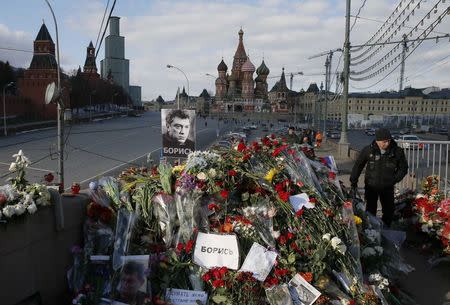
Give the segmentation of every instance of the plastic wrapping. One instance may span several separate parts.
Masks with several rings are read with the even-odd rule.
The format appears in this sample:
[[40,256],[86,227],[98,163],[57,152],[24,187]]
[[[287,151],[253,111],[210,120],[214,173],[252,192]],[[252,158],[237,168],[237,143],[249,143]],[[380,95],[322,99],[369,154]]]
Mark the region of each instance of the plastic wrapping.
[[73,253],[73,264],[71,268],[67,271],[67,278],[69,289],[72,291],[78,291],[82,288],[85,276],[85,274],[84,257],[82,250],[77,247],[78,251],[72,251]]
[[288,285],[287,284],[283,284],[278,286],[274,286],[265,290],[267,299],[270,305],[294,305],[290,294]]
[[252,222],[261,238],[268,247],[275,248],[275,240],[273,236],[273,217],[275,212],[275,208],[271,205],[268,199],[265,199],[256,205],[247,207],[243,209],[243,215]]
[[157,194],[153,200],[154,204],[153,209],[156,216],[161,230],[163,234],[162,238],[167,248],[168,248],[173,244],[175,231],[175,225],[177,217],[177,213],[176,206],[174,202],[174,198],[170,195],[164,194]]
[[401,256],[399,251],[400,249],[395,242],[399,240],[393,240],[386,238],[386,234],[382,235],[383,256],[386,258],[387,262],[382,266],[381,270],[382,274],[393,280],[402,278],[402,277],[415,270],[411,265],[407,264]]
[[401,246],[406,239],[406,232],[402,231],[392,230],[386,229],[382,229],[381,232],[381,236],[386,239],[389,240],[399,251]]
[[314,189],[317,193],[322,193],[322,188],[320,182],[315,174],[313,169],[311,165],[311,160],[306,157],[302,151],[297,151],[295,157],[284,151],[285,161],[285,167],[290,175],[292,180],[301,182],[309,187]]
[[130,212],[123,208],[119,210],[117,220],[115,239],[113,257],[113,269],[118,270],[122,265],[122,261],[121,257],[127,253],[133,227],[136,217],[135,213]]
[[105,207],[109,207],[111,203],[111,200],[107,193],[105,192],[103,188],[98,188],[98,187],[94,189],[89,189],[89,195],[91,199],[91,200]]
[[108,255],[112,248],[114,241],[114,233],[112,229],[107,225],[99,221],[94,221],[88,218],[84,224],[84,251],[86,256],[95,255]]
[[177,243],[185,243],[191,239],[194,233],[194,226],[196,226],[194,215],[194,209],[199,206],[201,195],[195,192],[181,194],[177,192],[174,197],[179,221],[180,225],[177,239]]
[[317,281],[315,285],[315,286],[327,295],[335,299],[342,300],[342,301],[344,305],[344,301],[350,302],[351,298],[338,287],[336,283],[329,278],[325,276],[321,276]]
[[117,207],[121,205],[120,196],[119,184],[116,178],[112,177],[104,177],[100,179],[98,183],[100,187],[104,188],[103,189]]
[[357,275],[362,282],[363,276],[362,266],[360,261],[361,255],[361,250],[358,232],[354,219],[354,215],[353,210],[351,205],[349,206],[344,205],[342,208],[343,223],[347,225],[347,227],[349,234],[348,239],[349,237],[348,244],[348,250],[355,260]]

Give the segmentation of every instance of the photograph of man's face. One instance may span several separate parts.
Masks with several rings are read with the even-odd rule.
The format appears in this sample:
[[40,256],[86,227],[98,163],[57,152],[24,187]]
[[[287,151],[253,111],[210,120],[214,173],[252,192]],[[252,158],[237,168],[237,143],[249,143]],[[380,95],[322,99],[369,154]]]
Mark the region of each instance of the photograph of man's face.
[[176,110],[166,116],[166,121],[167,135],[180,144],[184,144],[186,141],[189,135],[191,122],[190,121],[189,115],[181,110]]
[[129,304],[139,304],[139,299],[141,299],[143,293],[140,291],[145,290],[145,274],[144,265],[135,261],[128,261],[124,265],[120,274],[119,281],[116,288],[120,301]]
[[187,157],[189,153],[195,151],[195,110],[183,109],[161,109],[162,150],[162,155],[168,157],[174,157],[183,158]]

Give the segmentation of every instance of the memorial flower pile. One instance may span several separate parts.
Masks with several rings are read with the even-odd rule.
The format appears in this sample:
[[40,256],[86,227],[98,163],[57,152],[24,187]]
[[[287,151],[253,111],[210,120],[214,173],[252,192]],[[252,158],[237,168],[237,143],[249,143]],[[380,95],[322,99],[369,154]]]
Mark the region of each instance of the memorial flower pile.
[[37,184],[29,184],[25,178],[26,170],[30,163],[29,159],[24,154],[21,149],[18,153],[13,155],[14,161],[10,164],[9,171],[15,175],[15,177],[9,179],[10,183],[2,186],[0,186],[0,220],[8,221],[26,214],[32,214],[36,213],[39,207],[47,206],[51,204],[49,191],[45,185]]
[[[382,251],[377,234],[364,230],[372,228],[365,214],[354,215],[352,202],[348,201],[336,177],[337,170],[331,158],[323,159],[307,156],[298,145],[291,146],[273,135],[251,143],[239,142],[233,148],[214,147],[209,151],[197,151],[189,155],[184,163],[173,167],[166,163],[153,168],[129,169],[116,178],[108,177],[91,184],[92,202],[88,207],[83,255],[84,262],[77,265],[88,266],[99,255],[104,255],[112,267],[111,283],[124,276],[126,258],[148,256],[148,263],[142,271],[149,284],[140,290],[146,293],[145,299],[138,294],[127,301],[133,304],[245,304],[308,304],[380,304],[384,292],[369,287],[368,274],[364,273],[361,257]],[[100,290],[104,297],[127,303],[120,291],[121,285],[111,284],[107,290],[103,285]],[[83,283],[71,277],[72,288],[77,296],[82,291]],[[72,275],[83,268],[74,266]],[[385,284],[374,280],[378,286]]]
[[445,199],[443,193],[439,188],[439,177],[435,175],[429,176],[422,181],[422,192],[415,197],[414,204],[414,209],[418,216],[418,222],[420,226],[420,230],[439,240],[443,248],[443,253],[449,255],[450,253],[450,199]]

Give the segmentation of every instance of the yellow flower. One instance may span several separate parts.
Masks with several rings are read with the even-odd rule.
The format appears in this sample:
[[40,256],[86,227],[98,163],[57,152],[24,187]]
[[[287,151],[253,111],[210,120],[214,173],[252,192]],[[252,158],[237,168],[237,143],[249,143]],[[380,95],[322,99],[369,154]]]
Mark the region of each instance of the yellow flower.
[[185,167],[185,164],[181,164],[183,165],[178,165],[172,168],[172,173],[175,173],[183,171]]
[[279,171],[275,168],[272,168],[266,175],[264,178],[266,180],[270,182],[272,182],[273,178],[278,172]]
[[356,225],[360,225],[362,223],[362,219],[359,217],[355,215],[354,216],[354,220]]

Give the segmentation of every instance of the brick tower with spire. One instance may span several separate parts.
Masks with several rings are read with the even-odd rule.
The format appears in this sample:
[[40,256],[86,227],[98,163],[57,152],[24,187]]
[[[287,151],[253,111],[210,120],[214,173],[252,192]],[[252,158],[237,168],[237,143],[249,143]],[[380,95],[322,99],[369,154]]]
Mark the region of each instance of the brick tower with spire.
[[18,85],[21,95],[31,100],[32,111],[36,118],[56,119],[57,112],[57,108],[55,104],[45,104],[45,94],[47,85],[53,82],[57,83],[57,62],[55,56],[55,45],[45,24],[43,23],[33,43],[33,56],[29,67],[26,71],[25,69],[23,78],[18,80]]

